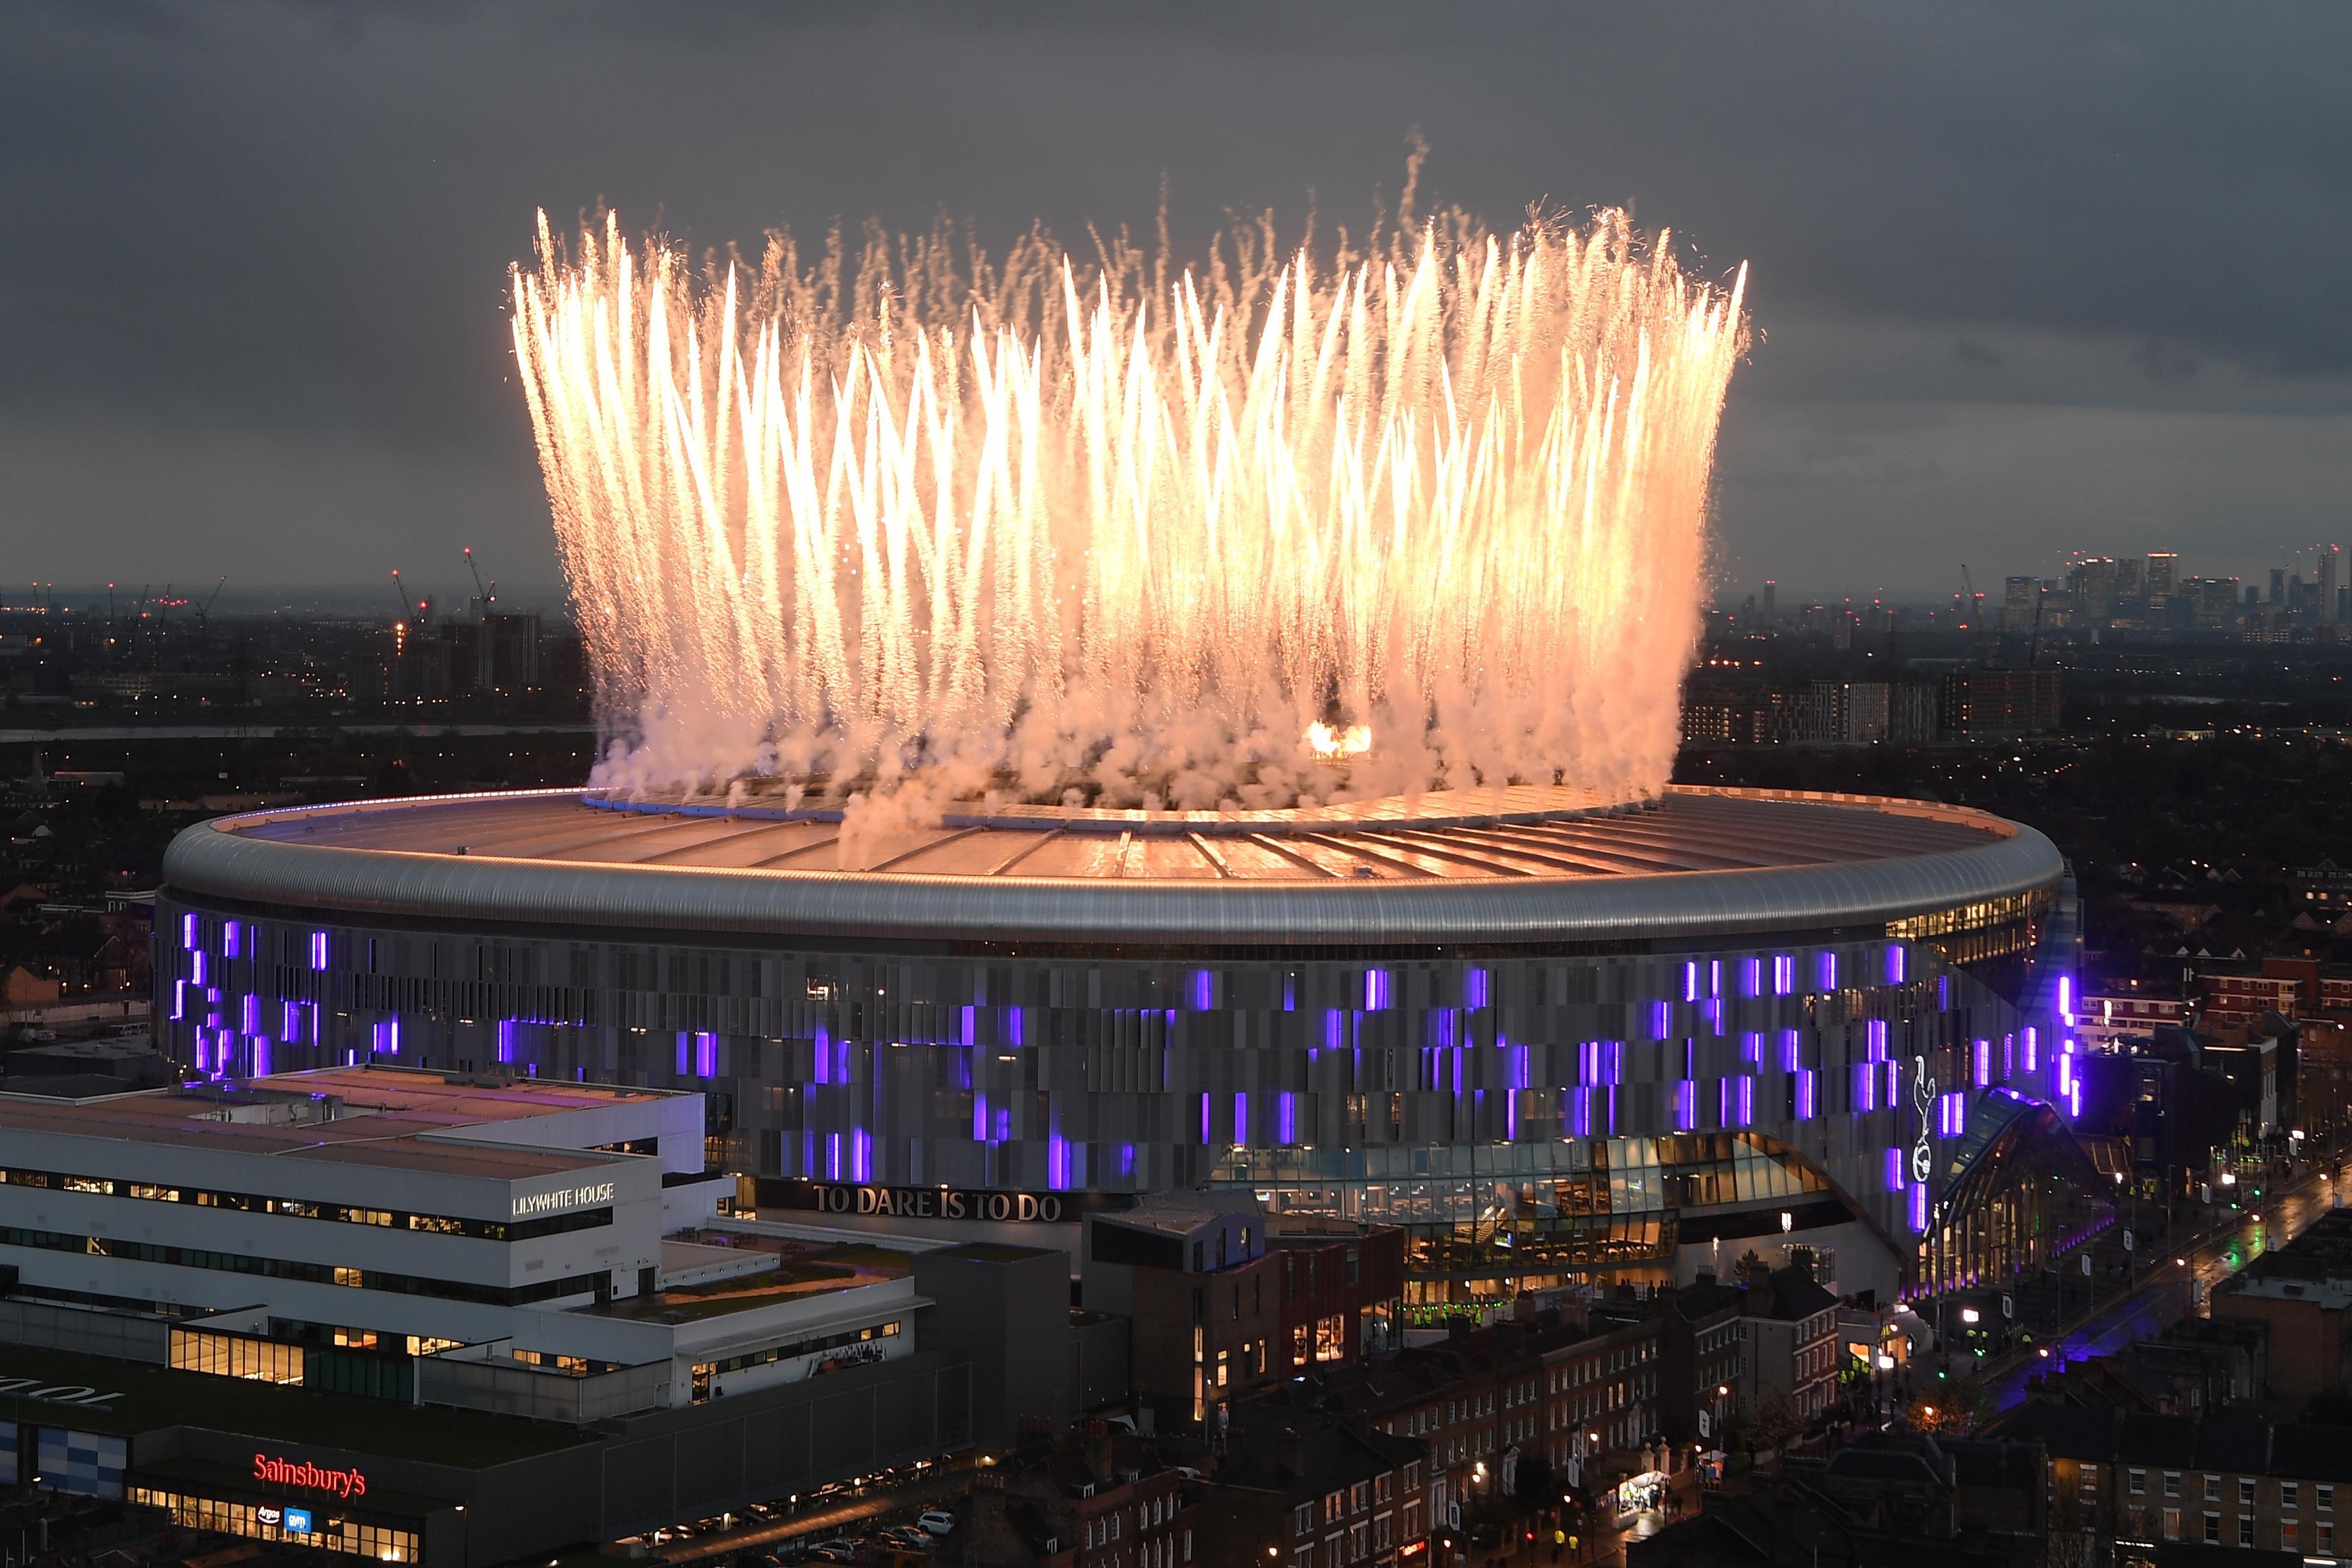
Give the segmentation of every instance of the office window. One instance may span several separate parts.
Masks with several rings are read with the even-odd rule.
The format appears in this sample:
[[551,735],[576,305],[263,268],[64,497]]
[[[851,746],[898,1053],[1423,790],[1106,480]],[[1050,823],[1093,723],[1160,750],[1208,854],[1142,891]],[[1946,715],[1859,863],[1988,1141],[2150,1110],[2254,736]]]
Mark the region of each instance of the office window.
[[2254,1543],[2254,1520],[2250,1516],[2241,1516],[2238,1520],[2238,1545],[2242,1547],[2252,1547]]
[[2181,1495],[2181,1478],[2179,1472],[2167,1471],[2163,1479],[2163,1495],[2168,1499],[2179,1499]]
[[2128,1471],[2127,1482],[2129,1495],[2135,1498],[2146,1496],[2147,1473],[2144,1469],[2135,1469]]
[[2208,1511],[2203,1514],[2203,1539],[2205,1543],[2218,1545],[2221,1542],[2220,1517],[2218,1512]]
[[2280,1485],[2280,1503],[2283,1510],[2293,1510],[2298,1507],[2299,1500],[2299,1483],[2292,1481],[2283,1481]]

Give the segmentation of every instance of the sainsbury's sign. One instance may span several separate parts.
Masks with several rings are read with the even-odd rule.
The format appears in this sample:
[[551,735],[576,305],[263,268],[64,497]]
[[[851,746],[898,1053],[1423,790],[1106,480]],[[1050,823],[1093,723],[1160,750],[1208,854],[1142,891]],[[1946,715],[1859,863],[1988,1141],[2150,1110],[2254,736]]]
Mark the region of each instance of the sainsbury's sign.
[[308,1461],[294,1461],[257,1452],[253,1455],[253,1477],[257,1481],[276,1485],[297,1487],[335,1493],[338,1498],[348,1500],[365,1496],[368,1483],[364,1473],[355,1469],[326,1469]]
[[541,1193],[517,1196],[511,1199],[511,1218],[523,1218],[570,1212],[574,1209],[613,1202],[616,1184],[608,1181]]

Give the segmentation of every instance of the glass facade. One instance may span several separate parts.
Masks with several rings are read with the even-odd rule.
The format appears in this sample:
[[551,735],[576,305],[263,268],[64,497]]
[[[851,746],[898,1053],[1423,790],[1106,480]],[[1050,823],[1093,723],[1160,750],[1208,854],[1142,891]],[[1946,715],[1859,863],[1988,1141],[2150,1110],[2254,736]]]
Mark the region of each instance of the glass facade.
[[414,1531],[344,1518],[328,1517],[323,1511],[295,1510],[297,1515],[310,1518],[313,1528],[306,1532],[287,1528],[285,1506],[198,1497],[179,1490],[134,1485],[125,1491],[129,1502],[166,1511],[176,1524],[188,1528],[308,1547],[391,1563],[417,1563],[419,1538]]
[[1622,941],[1541,947],[1182,950],[940,941],[888,950],[812,937],[621,940],[613,934],[332,921],[188,902],[167,891],[159,904],[157,979],[166,1047],[211,1075],[246,1074],[357,1061],[694,1089],[709,1093],[710,1163],[755,1176],[842,1184],[1117,1194],[1230,1185],[1261,1191],[1273,1211],[1403,1224],[1412,1235],[1411,1303],[1468,1299],[1582,1271],[1655,1262],[1696,1233],[1723,1239],[1778,1230],[1784,1208],[1861,1219],[1910,1260],[1921,1231],[1908,1150],[1946,1138],[1922,1080],[1945,1092],[2004,1085],[2046,1094],[2013,1009],[1940,946],[1958,936],[2032,922],[2034,901],[1943,913],[1906,939],[1878,928],[1689,946]]

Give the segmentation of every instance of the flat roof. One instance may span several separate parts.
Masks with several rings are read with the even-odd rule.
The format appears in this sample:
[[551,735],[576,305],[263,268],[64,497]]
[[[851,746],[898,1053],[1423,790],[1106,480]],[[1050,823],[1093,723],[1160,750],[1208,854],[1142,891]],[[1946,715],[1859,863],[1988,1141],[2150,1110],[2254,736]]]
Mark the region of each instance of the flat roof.
[[1607,807],[1575,790],[1515,785],[1273,811],[1156,812],[979,805],[871,835],[846,834],[841,810],[685,797],[623,800],[575,789],[359,802],[226,816],[185,831],[164,862],[169,889],[329,912],[708,930],[794,931],[1112,941],[1158,937],[1237,941],[1536,941],[1661,932],[1845,925],[1963,904],[2053,884],[2063,869],[2054,846],[2035,831],[1963,807],[1861,797],[1675,787],[1652,801]]
[[178,1426],[443,1464],[479,1467],[577,1446],[595,1437],[579,1428],[481,1412],[404,1405],[397,1402],[160,1367],[152,1364],[12,1343],[0,1345],[0,1377],[33,1376],[45,1385],[81,1386],[115,1396],[102,1404],[63,1406],[0,1394],[0,1413],[9,1418],[128,1436]]
[[[495,1141],[499,1125],[563,1112],[674,1098],[661,1091],[529,1080],[493,1084],[430,1071],[351,1065],[243,1081],[226,1093],[197,1084],[129,1092],[76,1102],[0,1096],[0,1131],[55,1134],[509,1181],[551,1176],[633,1156],[571,1149],[529,1147],[460,1140],[469,1132]],[[222,1111],[260,1107],[274,1100],[299,1111],[331,1097],[341,1103],[332,1118],[313,1121],[227,1120]]]

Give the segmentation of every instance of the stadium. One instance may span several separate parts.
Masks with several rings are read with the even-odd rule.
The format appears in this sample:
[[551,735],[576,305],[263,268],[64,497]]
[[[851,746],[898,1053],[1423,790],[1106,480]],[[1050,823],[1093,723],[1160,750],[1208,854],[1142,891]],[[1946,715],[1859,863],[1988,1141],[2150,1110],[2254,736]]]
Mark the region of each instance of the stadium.
[[[462,1072],[699,1089],[709,1094],[708,1165],[736,1174],[742,1200],[972,1234],[1012,1222],[1046,1228],[1153,1191],[1251,1188],[1278,1224],[1391,1223],[1408,1230],[1407,1319],[1498,1310],[1524,1292],[1603,1280],[1679,1280],[1801,1250],[1823,1281],[1885,1300],[2041,1261],[2108,1211],[2063,1122],[2069,1044],[2022,999],[2066,963],[2051,909],[2065,868],[2042,834],[1975,810],[1909,801],[1676,787],[1639,806],[1601,806],[1565,789],[1516,788],[1270,810],[1198,813],[980,806],[898,831],[844,870],[840,810],[571,790],[349,803],[229,816],[189,829],[171,847],[157,907],[158,1030],[180,1059],[215,1077],[377,1061]],[[2074,1192],[2048,1229],[2016,1221],[2055,1186]]]

